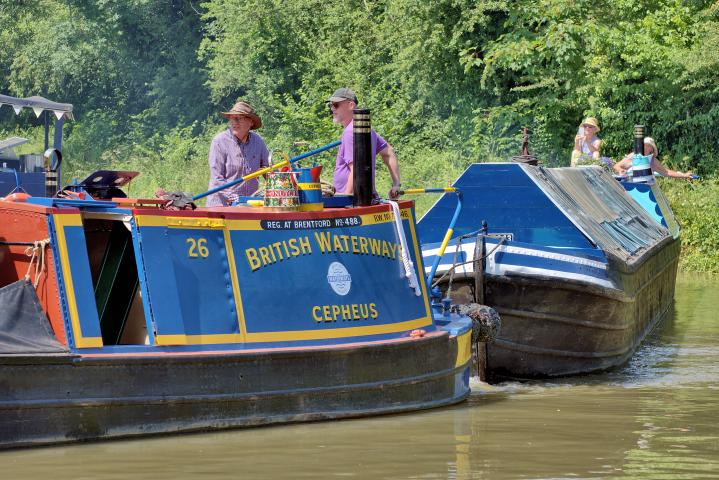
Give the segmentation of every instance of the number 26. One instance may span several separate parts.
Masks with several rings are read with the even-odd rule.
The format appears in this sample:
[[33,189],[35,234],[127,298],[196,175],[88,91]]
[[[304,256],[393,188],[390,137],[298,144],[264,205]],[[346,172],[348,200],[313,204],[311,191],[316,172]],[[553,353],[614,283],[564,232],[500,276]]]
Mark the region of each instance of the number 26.
[[192,258],[199,258],[197,257],[207,258],[209,255],[209,250],[207,246],[207,239],[203,238],[197,239],[191,238],[187,238],[186,241],[189,245],[188,256]]

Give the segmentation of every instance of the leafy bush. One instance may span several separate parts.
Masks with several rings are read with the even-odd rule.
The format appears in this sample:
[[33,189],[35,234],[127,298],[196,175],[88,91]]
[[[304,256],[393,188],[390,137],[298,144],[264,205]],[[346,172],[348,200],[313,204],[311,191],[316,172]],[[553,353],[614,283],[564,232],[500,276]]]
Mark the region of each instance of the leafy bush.
[[695,271],[719,273],[719,178],[713,177],[690,183],[685,181],[665,179],[661,180],[661,187],[671,205],[675,215],[681,226],[682,252],[680,263],[681,268],[690,271]]

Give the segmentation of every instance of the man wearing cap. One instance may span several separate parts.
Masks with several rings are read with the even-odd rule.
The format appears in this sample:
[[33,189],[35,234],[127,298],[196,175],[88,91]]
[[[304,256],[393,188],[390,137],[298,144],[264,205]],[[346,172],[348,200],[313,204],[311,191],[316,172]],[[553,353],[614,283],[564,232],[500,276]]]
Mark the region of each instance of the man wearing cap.
[[[215,136],[212,141],[209,154],[210,180],[208,189],[212,189],[243,177],[261,168],[269,166],[269,151],[264,141],[260,135],[252,131],[261,127],[262,121],[250,104],[241,100],[235,104],[230,111],[222,113],[229,120],[229,128]],[[211,207],[229,205],[240,196],[252,195],[258,188],[258,182],[255,178],[208,196],[206,206]]]
[[[353,194],[353,109],[359,104],[355,94],[350,88],[338,88],[327,101],[330,107],[334,123],[342,124],[344,128],[341,138],[341,143],[336,159],[336,165],[334,173],[334,187],[338,193]],[[378,153],[389,170],[392,180],[392,186],[389,192],[390,198],[397,198],[400,188],[400,173],[397,158],[392,146],[373,129],[371,129],[372,163],[373,184],[375,172],[375,158]],[[378,197],[375,189],[375,197]]]

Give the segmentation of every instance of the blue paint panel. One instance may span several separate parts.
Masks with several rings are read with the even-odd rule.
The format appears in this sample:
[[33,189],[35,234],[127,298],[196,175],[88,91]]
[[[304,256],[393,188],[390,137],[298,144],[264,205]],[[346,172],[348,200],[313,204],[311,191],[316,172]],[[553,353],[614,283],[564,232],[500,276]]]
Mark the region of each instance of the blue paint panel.
[[[45,195],[45,173],[17,173],[22,189],[30,195],[40,197]],[[4,196],[8,194],[16,188],[16,178],[14,172],[0,172],[0,196]]]
[[[373,225],[315,230],[233,231],[231,237],[239,280],[246,326],[249,333],[288,331],[303,331],[384,325],[427,317],[428,306],[423,296],[416,296],[405,278],[401,276],[396,237],[393,222]],[[356,253],[340,251],[322,253],[317,235],[328,235],[334,248],[334,238],[342,235],[369,238],[395,246],[394,258]],[[273,260],[258,267],[256,263],[261,247],[268,248],[273,244],[277,244]],[[287,255],[287,250],[295,248],[287,242],[293,241],[296,248],[298,239],[303,239],[304,254]],[[362,319],[347,319],[346,307],[356,305]],[[423,281],[421,266],[412,249],[411,256],[419,281]],[[363,315],[372,303],[378,316]],[[336,284],[338,272],[348,281],[343,285]],[[408,243],[412,242],[408,222],[404,222]],[[324,306],[328,306],[332,321],[327,321]],[[330,269],[331,264],[341,264],[341,268]],[[334,309],[345,307],[337,316]],[[323,319],[317,322],[318,315]]]
[[[534,183],[524,172],[518,164],[494,164],[488,163],[471,165],[454,184],[462,193],[465,205],[454,230],[454,237],[478,230],[483,220],[487,221],[490,233],[512,233],[514,240],[523,242],[549,246],[564,246],[576,248],[590,248],[594,247],[574,225]],[[456,200],[454,195],[445,195],[426,213],[417,226],[422,243],[441,242],[455,208]]]
[[[142,293],[148,296],[148,302],[152,311],[152,324],[158,335],[234,334],[239,330],[222,230],[187,229],[159,227],[139,227],[146,289]],[[202,258],[200,245],[207,248],[208,256]],[[198,245],[200,239],[207,241]],[[190,253],[198,255],[191,257]]]
[[650,185],[637,183],[621,182],[622,185],[632,198],[636,202],[658,223],[665,227],[667,227],[664,217],[653,193]]
[[[65,226],[64,230],[67,246],[67,253],[71,271],[75,298],[83,337],[101,337],[99,319],[94,294],[94,290],[87,252],[86,242],[83,227],[79,226]],[[67,281],[64,285],[67,289]]]

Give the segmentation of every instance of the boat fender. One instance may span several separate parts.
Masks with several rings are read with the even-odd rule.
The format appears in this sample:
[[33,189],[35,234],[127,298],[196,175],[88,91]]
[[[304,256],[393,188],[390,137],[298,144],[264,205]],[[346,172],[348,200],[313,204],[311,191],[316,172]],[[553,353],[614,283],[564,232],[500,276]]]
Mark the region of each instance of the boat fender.
[[426,330],[422,329],[415,329],[410,332],[410,337],[413,338],[420,338],[425,336],[426,334]]
[[29,194],[22,192],[16,192],[8,195],[3,198],[4,201],[13,202],[27,202],[27,200],[31,197]]
[[459,305],[455,308],[457,314],[469,316],[472,320],[472,343],[485,342],[489,343],[495,340],[501,327],[501,320],[500,316],[496,310],[488,306],[475,303]]

